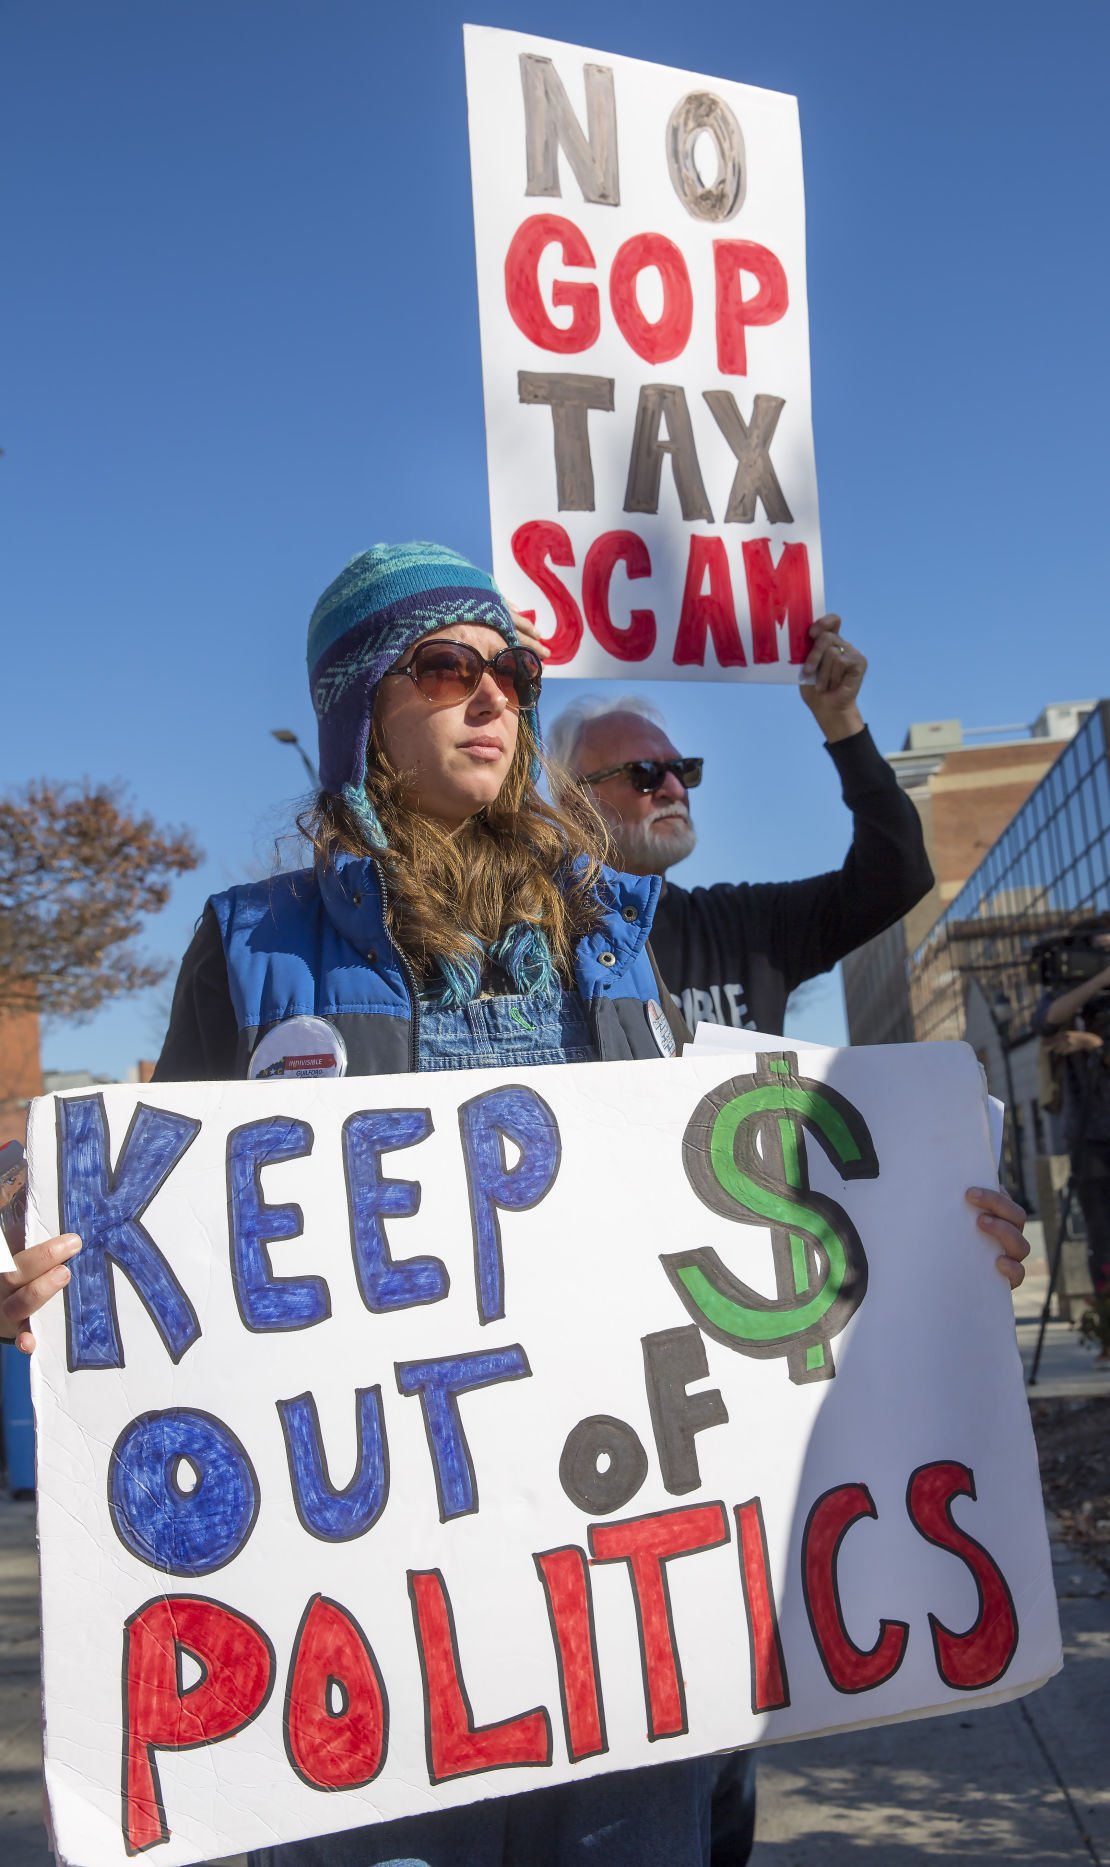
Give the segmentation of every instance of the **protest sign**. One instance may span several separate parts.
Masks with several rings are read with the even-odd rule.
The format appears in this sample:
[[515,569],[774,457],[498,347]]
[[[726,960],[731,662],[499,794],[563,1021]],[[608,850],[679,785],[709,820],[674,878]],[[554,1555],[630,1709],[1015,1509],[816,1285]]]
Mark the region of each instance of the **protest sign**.
[[535,614],[552,650],[548,674],[793,681],[808,649],[808,626],[824,605],[811,418],[802,159],[796,99],[789,96],[507,31],[466,27],[465,39],[494,572],[508,598]]
[[1028,1690],[1059,1666],[1059,1638],[1034,1451],[1006,1287],[962,1193],[993,1178],[987,1113],[975,1056],[962,1045],[795,1052],[773,1039],[757,1055],[405,1077],[115,1088],[40,1100],[31,1114],[31,1241],[70,1228],[85,1238],[65,1298],[40,1313],[34,1383],[39,1461],[47,1779],[61,1858],[88,1867],[116,1867],[137,1851],[174,1864],[728,1747],[941,1710]]

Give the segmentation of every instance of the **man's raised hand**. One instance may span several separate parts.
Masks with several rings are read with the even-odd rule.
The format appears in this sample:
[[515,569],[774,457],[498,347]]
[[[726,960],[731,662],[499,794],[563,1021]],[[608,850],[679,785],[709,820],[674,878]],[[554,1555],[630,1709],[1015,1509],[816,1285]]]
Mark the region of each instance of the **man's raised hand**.
[[865,656],[840,636],[841,620],[838,615],[829,614],[816,619],[810,628],[811,646],[802,670],[801,696],[823,730],[826,740],[831,743],[852,736],[863,729],[864,722],[858,707],[858,695],[868,665]]

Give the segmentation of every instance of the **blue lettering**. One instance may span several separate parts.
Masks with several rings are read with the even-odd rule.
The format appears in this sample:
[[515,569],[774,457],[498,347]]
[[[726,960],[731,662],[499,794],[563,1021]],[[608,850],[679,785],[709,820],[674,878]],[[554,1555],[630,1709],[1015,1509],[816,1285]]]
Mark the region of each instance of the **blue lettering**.
[[[517,1084],[484,1093],[460,1106],[459,1121],[467,1174],[474,1249],[475,1281],[481,1323],[505,1316],[503,1255],[499,1211],[526,1211],[539,1203],[553,1184],[560,1166],[561,1140],[553,1112],[535,1091]],[[506,1162],[505,1139],[519,1148],[519,1157],[511,1169]]]
[[362,1534],[377,1521],[387,1500],[389,1487],[388,1458],[380,1386],[355,1391],[358,1412],[355,1474],[347,1486],[339,1490],[331,1482],[322,1443],[318,1411],[311,1393],[277,1403],[286,1445],[294,1501],[300,1522],[310,1533],[328,1542],[344,1542]]
[[313,1132],[306,1123],[282,1116],[243,1125],[229,1133],[227,1145],[227,1177],[232,1279],[239,1312],[247,1329],[262,1332],[307,1328],[331,1316],[330,1294],[326,1282],[318,1276],[274,1276],[267,1245],[296,1238],[303,1234],[303,1212],[298,1204],[268,1205],[261,1193],[261,1171],[266,1165],[303,1158],[312,1152]]
[[199,1132],[200,1122],[141,1103],[135,1110],[113,1172],[110,1164],[108,1127],[102,1096],[62,1099],[57,1108],[61,1228],[81,1235],[84,1249],[70,1262],[71,1280],[65,1291],[68,1366],[71,1371],[124,1366],[110,1260],[126,1274],[155,1324],[175,1365],[201,1333],[199,1320],[187,1294],[140,1221],[144,1211]]
[[397,1262],[392,1259],[382,1219],[410,1217],[419,1210],[421,1191],[418,1182],[384,1179],[381,1170],[381,1154],[419,1143],[433,1131],[428,1110],[361,1111],[348,1118],[343,1127],[344,1164],[355,1267],[362,1299],[372,1312],[383,1312],[438,1301],[447,1295],[450,1285],[446,1266],[435,1256],[417,1256]]
[[209,1574],[230,1562],[244,1547],[253,1529],[259,1506],[258,1482],[247,1453],[230,1428],[210,1414],[186,1409],[170,1409],[141,1415],[124,1429],[112,1451],[109,1474],[109,1507],[114,1528],[124,1546],[142,1562],[172,1575],[192,1577]]
[[441,1522],[478,1510],[478,1501],[474,1470],[459,1413],[458,1394],[472,1390],[532,1375],[523,1347],[517,1346],[422,1362],[396,1364],[397,1386],[403,1395],[419,1394],[434,1471]]

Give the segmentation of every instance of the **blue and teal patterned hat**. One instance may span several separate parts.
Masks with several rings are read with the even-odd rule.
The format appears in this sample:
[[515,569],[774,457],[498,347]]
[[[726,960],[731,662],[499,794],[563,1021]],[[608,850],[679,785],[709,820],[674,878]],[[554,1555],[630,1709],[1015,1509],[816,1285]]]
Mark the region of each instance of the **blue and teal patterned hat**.
[[329,793],[364,800],[363,786],[375,695],[382,676],[410,646],[429,633],[457,622],[479,623],[496,629],[511,646],[518,641],[507,606],[490,576],[453,551],[433,543],[418,541],[400,545],[376,545],[354,557],[318,600],[309,622],[307,656],[311,697],[318,721],[320,786]]

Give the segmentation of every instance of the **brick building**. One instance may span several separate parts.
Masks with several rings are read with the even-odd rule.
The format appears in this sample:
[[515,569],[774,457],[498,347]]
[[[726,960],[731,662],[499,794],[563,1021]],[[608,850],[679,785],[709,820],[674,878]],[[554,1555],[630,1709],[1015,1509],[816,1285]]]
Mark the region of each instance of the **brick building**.
[[1093,702],[1048,705],[1029,729],[997,729],[1011,735],[986,741],[984,731],[963,728],[958,720],[917,723],[910,726],[902,751],[888,756],[900,786],[918,809],[935,878],[934,888],[903,920],[843,961],[843,981],[850,1040],[853,1044],[908,1041],[925,1034],[915,1030],[907,974],[908,959],[953,900],[1092,709]]
[[1060,1140],[1040,1104],[1040,1043],[1031,1026],[1042,984],[1031,956],[1039,943],[1087,928],[1104,929],[1110,921],[1110,700],[1090,708],[1077,733],[1063,745],[1047,774],[1021,805],[963,887],[909,956],[908,971],[914,1033],[919,1040],[963,1039],[972,1044],[986,1068],[991,1087],[1008,1105],[1009,1177],[1024,1202],[1038,1204],[1038,1169],[1060,1150]]
[[40,1054],[39,1021],[34,1013],[12,1013],[0,1016],[0,1143],[13,1139],[25,1141],[27,1106],[32,1098],[42,1093],[43,1086]]

